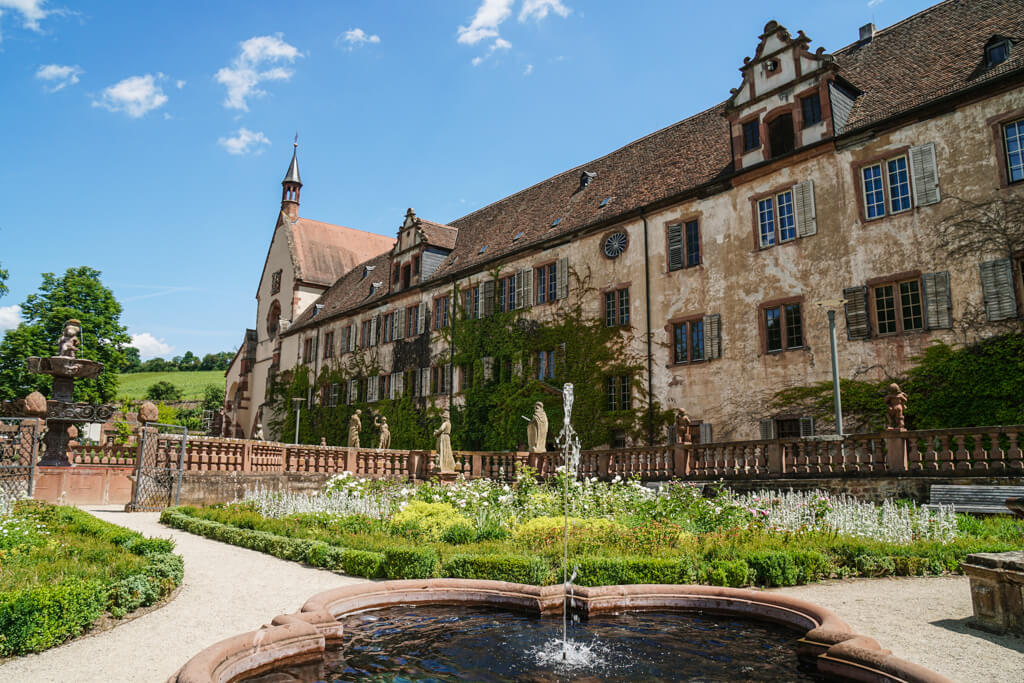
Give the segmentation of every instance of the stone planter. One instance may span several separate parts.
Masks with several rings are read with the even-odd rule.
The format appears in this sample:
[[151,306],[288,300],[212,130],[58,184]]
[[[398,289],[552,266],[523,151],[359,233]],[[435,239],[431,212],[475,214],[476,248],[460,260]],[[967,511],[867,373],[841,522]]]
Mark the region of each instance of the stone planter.
[[1000,553],[981,553],[969,555],[962,564],[965,574],[969,577],[974,615],[973,625],[985,630],[997,633],[1013,633],[1024,636],[1024,551]]

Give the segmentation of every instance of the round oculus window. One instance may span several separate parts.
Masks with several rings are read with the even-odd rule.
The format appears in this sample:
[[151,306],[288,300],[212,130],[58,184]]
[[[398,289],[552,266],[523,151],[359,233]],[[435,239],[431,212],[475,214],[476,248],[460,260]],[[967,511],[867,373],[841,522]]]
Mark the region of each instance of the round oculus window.
[[622,254],[626,247],[628,242],[628,238],[626,234],[622,232],[617,232],[608,236],[605,241],[603,247],[604,254],[609,258],[615,258]]

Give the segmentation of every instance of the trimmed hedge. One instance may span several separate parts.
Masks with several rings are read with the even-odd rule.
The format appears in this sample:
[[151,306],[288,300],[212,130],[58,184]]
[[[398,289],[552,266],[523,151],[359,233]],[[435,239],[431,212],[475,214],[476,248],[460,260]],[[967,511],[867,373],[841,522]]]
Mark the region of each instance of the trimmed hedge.
[[583,557],[576,564],[579,568],[577,581],[580,585],[591,586],[630,584],[662,584],[693,583],[696,578],[696,564],[692,557],[686,556],[679,558],[633,557]]
[[[84,633],[106,610],[117,619],[140,607],[151,605],[170,594],[182,581],[184,569],[182,558],[172,553],[174,545],[170,539],[147,538],[136,532],[98,519],[79,509],[51,505],[37,501],[20,501],[15,508],[16,515],[42,522],[56,539],[73,536],[94,538],[146,559],[140,570],[116,581],[88,580],[72,576],[53,583],[0,592],[0,657],[41,651]],[[98,546],[94,555],[77,558],[77,562],[100,562],[112,552],[109,546]]]
[[480,555],[456,554],[443,563],[440,575],[451,578],[484,579],[535,585],[543,585],[549,582],[549,569],[547,564],[541,557],[529,557],[504,554]]
[[383,567],[384,575],[390,579],[416,579],[431,578],[438,575],[439,556],[433,548],[412,548],[392,548],[384,550],[383,554],[384,558]]

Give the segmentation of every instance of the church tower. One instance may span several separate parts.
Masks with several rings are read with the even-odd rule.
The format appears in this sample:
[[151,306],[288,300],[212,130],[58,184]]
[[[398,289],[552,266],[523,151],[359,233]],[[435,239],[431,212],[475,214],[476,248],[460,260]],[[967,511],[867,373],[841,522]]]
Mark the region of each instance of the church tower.
[[302,184],[300,177],[297,161],[297,141],[293,143],[293,156],[285,176],[282,182],[283,191],[282,194],[282,204],[281,208],[282,212],[292,220],[295,220],[298,216],[300,192]]

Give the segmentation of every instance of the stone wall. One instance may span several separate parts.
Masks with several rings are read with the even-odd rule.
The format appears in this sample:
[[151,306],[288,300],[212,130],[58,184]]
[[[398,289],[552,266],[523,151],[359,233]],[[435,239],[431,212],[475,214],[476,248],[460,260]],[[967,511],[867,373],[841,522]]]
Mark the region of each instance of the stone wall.
[[327,473],[252,473],[230,472],[183,472],[180,501],[182,505],[207,505],[232,501],[243,498],[246,492],[259,489],[276,492],[284,492],[309,494],[323,489],[329,479],[334,475]]

